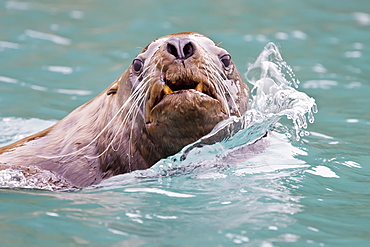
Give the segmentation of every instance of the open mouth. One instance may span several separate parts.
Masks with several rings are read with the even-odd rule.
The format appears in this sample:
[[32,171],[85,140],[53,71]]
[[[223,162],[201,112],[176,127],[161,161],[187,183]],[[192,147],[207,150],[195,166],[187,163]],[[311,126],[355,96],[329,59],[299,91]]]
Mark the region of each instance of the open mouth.
[[208,82],[202,81],[196,81],[192,79],[188,78],[183,78],[175,80],[170,80],[165,76],[167,75],[163,73],[160,78],[161,82],[163,82],[164,86],[157,96],[153,105],[153,107],[157,105],[166,95],[180,93],[185,90],[194,90],[215,99],[217,99],[216,92],[215,94],[215,90]]
[[157,81],[152,84],[148,101],[146,103],[145,117],[147,125],[161,118],[161,121],[168,121],[166,119],[177,116],[181,119],[180,114],[199,114],[196,116],[204,115],[204,116],[212,114],[217,116],[222,115],[222,116],[227,115],[227,107],[221,95],[219,95],[215,85],[208,80],[206,76],[199,75],[189,76],[185,76],[161,73]]

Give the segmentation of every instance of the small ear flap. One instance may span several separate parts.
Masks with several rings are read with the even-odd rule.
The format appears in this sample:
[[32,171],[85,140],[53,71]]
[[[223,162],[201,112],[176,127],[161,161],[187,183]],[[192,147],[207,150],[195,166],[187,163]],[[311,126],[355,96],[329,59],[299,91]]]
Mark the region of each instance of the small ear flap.
[[116,83],[114,83],[111,88],[107,91],[107,95],[115,94],[117,92],[118,88],[118,84]]

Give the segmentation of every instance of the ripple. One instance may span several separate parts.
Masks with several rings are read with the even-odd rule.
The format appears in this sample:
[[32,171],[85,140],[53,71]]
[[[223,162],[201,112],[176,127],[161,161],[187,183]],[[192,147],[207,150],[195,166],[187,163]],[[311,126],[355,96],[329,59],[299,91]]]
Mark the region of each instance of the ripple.
[[70,17],[74,19],[83,19],[84,17],[84,12],[77,10],[72,10],[70,13]]
[[18,49],[20,48],[20,44],[12,42],[4,41],[0,41],[0,51],[2,51],[6,49]]
[[0,137],[0,146],[8,144],[25,137],[35,133],[43,129],[46,129],[57,122],[54,120],[43,120],[35,118],[27,119],[18,118],[10,117],[0,118],[0,129],[2,130],[2,134]]
[[312,131],[310,132],[311,136],[314,136],[326,139],[335,139],[331,136],[325,135],[326,134],[319,133]]
[[22,10],[29,10],[31,6],[31,3],[27,2],[10,1],[7,1],[5,5],[7,9]]
[[57,44],[64,45],[69,45],[71,44],[71,40],[67,38],[66,38],[53,34],[46,33],[29,29],[28,28],[25,32],[25,35],[30,37],[32,38],[44,40],[50,41]]
[[181,193],[172,192],[156,188],[128,188],[124,190],[126,191],[125,192],[135,193],[140,192],[152,193],[164,195],[171,197],[186,198],[196,197],[193,195]]
[[248,42],[253,41],[251,40],[255,40],[259,42],[264,43],[268,42],[269,39],[264,35],[260,34],[254,35],[245,34],[247,35],[244,35],[244,40]]
[[314,167],[313,170],[310,170],[306,171],[306,172],[323,177],[330,178],[339,178],[339,176],[329,168],[324,166],[316,166],[318,167]]
[[361,12],[355,12],[354,14],[353,12],[354,19],[361,25],[367,26],[370,25],[370,14]]
[[346,119],[346,122],[349,123],[357,123],[360,121],[357,119]]
[[317,64],[312,68],[314,72],[319,73],[327,73],[327,69],[321,64]]
[[362,56],[362,52],[360,51],[349,51],[345,52],[345,57],[350,58],[358,58]]
[[331,89],[333,87],[338,85],[338,82],[333,80],[310,80],[308,81],[307,81],[303,84],[303,88],[308,89],[308,88],[319,89]]
[[88,90],[84,90],[68,89],[56,89],[55,91],[62,94],[73,95],[85,96],[88,95],[92,94],[92,92]]
[[295,38],[305,40],[307,39],[307,34],[302,31],[298,30],[294,30],[293,32],[292,30],[292,36]]
[[45,66],[42,68],[51,72],[53,72],[65,74],[71,74],[73,72],[73,68],[65,66]]
[[18,80],[13,78],[2,76],[0,76],[0,82],[10,83],[13,84],[18,83]]
[[27,87],[34,90],[39,91],[48,91],[48,88],[46,87],[37,85],[24,82],[18,80],[14,78],[4,76],[0,76],[0,82],[2,82],[12,84],[17,84],[21,86],[22,87]]
[[345,161],[344,163],[343,161],[343,165],[348,166],[346,167],[357,168],[362,168],[361,165],[353,161]]
[[277,32],[275,35],[275,37],[279,40],[286,40],[290,37],[289,36],[287,33],[283,32]]

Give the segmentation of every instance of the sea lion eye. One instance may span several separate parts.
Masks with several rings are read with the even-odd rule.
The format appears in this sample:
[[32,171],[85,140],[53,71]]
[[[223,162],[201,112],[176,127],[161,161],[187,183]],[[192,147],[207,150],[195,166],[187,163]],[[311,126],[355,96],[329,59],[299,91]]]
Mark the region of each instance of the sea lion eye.
[[220,59],[224,67],[227,68],[230,66],[231,62],[231,56],[228,54],[224,55],[220,58]]
[[134,71],[137,73],[141,72],[141,71],[143,67],[143,61],[139,59],[134,59],[132,66]]

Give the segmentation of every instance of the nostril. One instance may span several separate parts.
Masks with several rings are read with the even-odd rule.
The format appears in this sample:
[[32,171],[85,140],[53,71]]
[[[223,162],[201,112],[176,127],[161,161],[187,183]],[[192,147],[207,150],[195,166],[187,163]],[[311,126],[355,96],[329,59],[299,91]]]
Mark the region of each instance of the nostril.
[[194,55],[196,49],[194,43],[192,43],[189,39],[179,38],[172,38],[167,41],[166,48],[165,48],[168,53],[172,55],[177,59],[181,60],[185,60]]
[[183,52],[185,60],[186,59],[190,57],[194,54],[194,48],[192,43],[190,42],[188,43],[183,47]]
[[177,50],[177,48],[173,45],[169,43],[167,45],[167,51],[171,54],[177,58],[179,57]]

